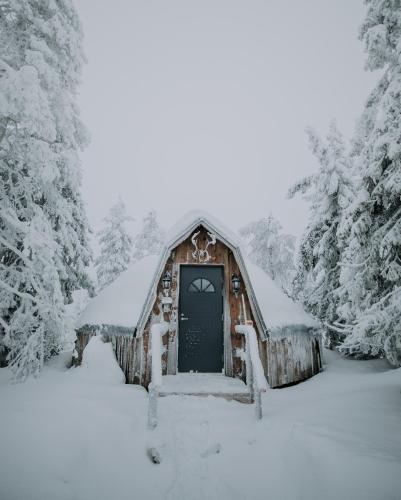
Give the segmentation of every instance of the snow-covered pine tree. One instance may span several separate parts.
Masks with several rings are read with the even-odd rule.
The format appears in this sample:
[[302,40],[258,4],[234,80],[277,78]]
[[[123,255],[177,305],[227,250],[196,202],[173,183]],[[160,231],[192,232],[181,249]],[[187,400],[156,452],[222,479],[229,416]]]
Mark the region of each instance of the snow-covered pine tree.
[[100,246],[100,255],[96,261],[96,266],[98,281],[99,291],[115,280],[121,273],[127,269],[131,260],[133,245],[133,241],[126,227],[126,222],[135,220],[127,214],[125,205],[120,197],[118,202],[111,208],[109,214],[104,220],[106,225],[98,234]]
[[240,234],[247,242],[249,256],[253,263],[254,263],[263,269],[287,294],[291,295],[291,286],[295,271],[294,260],[295,237],[291,235],[283,233],[281,224],[270,214],[267,218],[263,218],[255,222],[252,222],[240,229]]
[[139,234],[135,237],[133,257],[135,260],[139,260],[149,255],[159,255],[163,247],[164,239],[164,232],[160,227],[157,220],[157,215],[155,210],[151,210],[143,219],[143,227]]
[[81,176],[78,152],[86,143],[86,133],[80,121],[76,104],[76,90],[83,60],[81,48],[82,34],[79,20],[70,0],[50,2],[0,0],[0,313],[3,342],[9,350],[9,362],[17,377],[23,378],[39,371],[45,359],[60,349],[65,335],[71,328],[63,305],[70,300],[72,290],[91,286],[86,270],[91,258],[88,242],[88,226],[80,193]]
[[338,229],[342,212],[351,200],[351,171],[349,158],[346,151],[342,137],[333,120],[325,142],[311,129],[307,130],[311,150],[319,163],[319,171],[294,185],[289,192],[289,198],[301,192],[305,199],[310,202],[309,221],[300,243],[297,262],[297,273],[294,282],[294,293],[304,303],[305,307],[321,321],[325,329],[327,344],[331,347],[338,344],[341,336],[332,328],[332,324],[338,319],[336,310],[337,298],[336,291],[339,285],[340,265],[339,267],[340,251],[338,239]]
[[384,354],[394,365],[401,366],[401,139],[401,0],[366,0],[367,13],[360,29],[360,38],[364,43],[367,54],[367,68],[371,70],[381,69],[384,73],[368,100],[361,119],[355,143],[355,161],[360,177],[359,195],[347,212],[342,231],[347,240],[342,260],[340,326],[348,336],[340,349],[346,353],[361,356],[374,356]]

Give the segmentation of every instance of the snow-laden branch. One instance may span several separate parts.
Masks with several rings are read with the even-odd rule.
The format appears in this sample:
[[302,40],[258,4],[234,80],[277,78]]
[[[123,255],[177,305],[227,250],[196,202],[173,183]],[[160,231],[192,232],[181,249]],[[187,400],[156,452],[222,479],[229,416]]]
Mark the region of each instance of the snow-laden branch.
[[392,215],[386,223],[380,226],[375,230],[373,234],[377,236],[383,233],[387,228],[389,226],[392,224],[396,224],[399,220],[399,218],[401,214],[401,208],[398,208]]
[[6,336],[9,330],[9,326],[7,322],[3,320],[4,319],[0,317],[0,324],[3,328],[6,333]]
[[352,331],[352,326],[348,325],[344,325],[343,327],[338,327],[333,325],[335,324],[330,324],[326,322],[324,324],[327,328],[331,330],[342,334],[349,333]]
[[10,286],[5,282],[2,280],[0,280],[0,287],[1,287],[11,293],[23,299],[26,299],[30,301],[37,306],[38,302],[33,296],[29,294],[24,292],[20,292],[20,291],[15,289]]
[[371,255],[369,254],[367,258],[363,261],[359,263],[353,264],[352,264],[345,262],[340,263],[338,264],[342,267],[351,268],[359,268],[365,265],[367,265],[368,261],[371,259]]

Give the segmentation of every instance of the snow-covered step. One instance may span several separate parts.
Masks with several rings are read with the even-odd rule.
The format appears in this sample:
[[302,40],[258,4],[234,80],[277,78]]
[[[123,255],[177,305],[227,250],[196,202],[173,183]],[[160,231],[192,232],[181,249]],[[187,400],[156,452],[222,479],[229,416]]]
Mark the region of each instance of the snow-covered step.
[[180,373],[176,375],[167,375],[162,377],[162,384],[159,396],[181,395],[202,396],[204,397],[209,395],[223,398],[227,400],[234,400],[245,403],[252,403],[249,391],[245,383],[241,380],[237,378],[228,377],[222,374],[216,373]]

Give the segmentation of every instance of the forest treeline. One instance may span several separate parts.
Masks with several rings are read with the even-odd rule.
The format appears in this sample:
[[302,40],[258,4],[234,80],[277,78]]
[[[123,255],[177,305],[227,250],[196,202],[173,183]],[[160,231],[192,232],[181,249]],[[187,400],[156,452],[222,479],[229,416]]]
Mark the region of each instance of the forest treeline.
[[[69,308],[75,293],[84,290],[91,296],[114,280],[133,261],[161,251],[163,234],[153,210],[144,218],[141,232],[133,239],[125,225],[131,220],[121,199],[112,207],[98,236],[100,253],[94,262],[90,241],[90,230],[81,193],[80,152],[88,143],[88,135],[80,119],[76,96],[84,61],[81,24],[71,0],[51,2],[0,0],[0,362],[5,353],[16,378],[22,379],[38,373],[47,359],[61,351],[74,333],[73,316]],[[328,346],[348,355],[359,357],[384,356],[395,366],[401,365],[401,0],[366,0],[366,17],[360,27],[359,36],[365,48],[367,70],[378,70],[380,77],[366,103],[349,147],[333,122],[324,138],[311,129],[307,131],[311,150],[319,165],[318,172],[293,184],[288,196],[302,195],[310,205],[309,222],[296,252],[294,237],[284,233],[280,224],[272,215],[247,225],[240,231],[247,244],[251,259],[268,273],[287,294],[302,302],[305,308],[320,321]],[[94,264],[97,276],[90,272]]]
[[368,0],[366,16],[360,27],[359,35],[366,52],[366,69],[380,71],[381,75],[362,111],[350,148],[346,148],[342,137],[333,122],[325,139],[321,139],[313,130],[308,131],[310,146],[319,163],[319,171],[294,185],[290,191],[290,197],[299,193],[310,202],[310,218],[299,248],[293,294],[302,301],[307,309],[321,321],[329,347],[337,347],[340,352],[358,357],[384,356],[395,366],[401,365],[401,2],[397,0]]

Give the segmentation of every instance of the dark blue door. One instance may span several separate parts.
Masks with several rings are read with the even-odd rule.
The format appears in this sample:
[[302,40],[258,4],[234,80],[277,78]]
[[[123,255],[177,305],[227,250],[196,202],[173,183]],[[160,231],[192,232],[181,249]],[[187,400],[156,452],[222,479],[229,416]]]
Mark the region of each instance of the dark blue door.
[[180,274],[179,321],[178,372],[185,372],[194,371],[201,372],[222,372],[223,366],[223,268],[218,266],[201,266],[181,266]]

